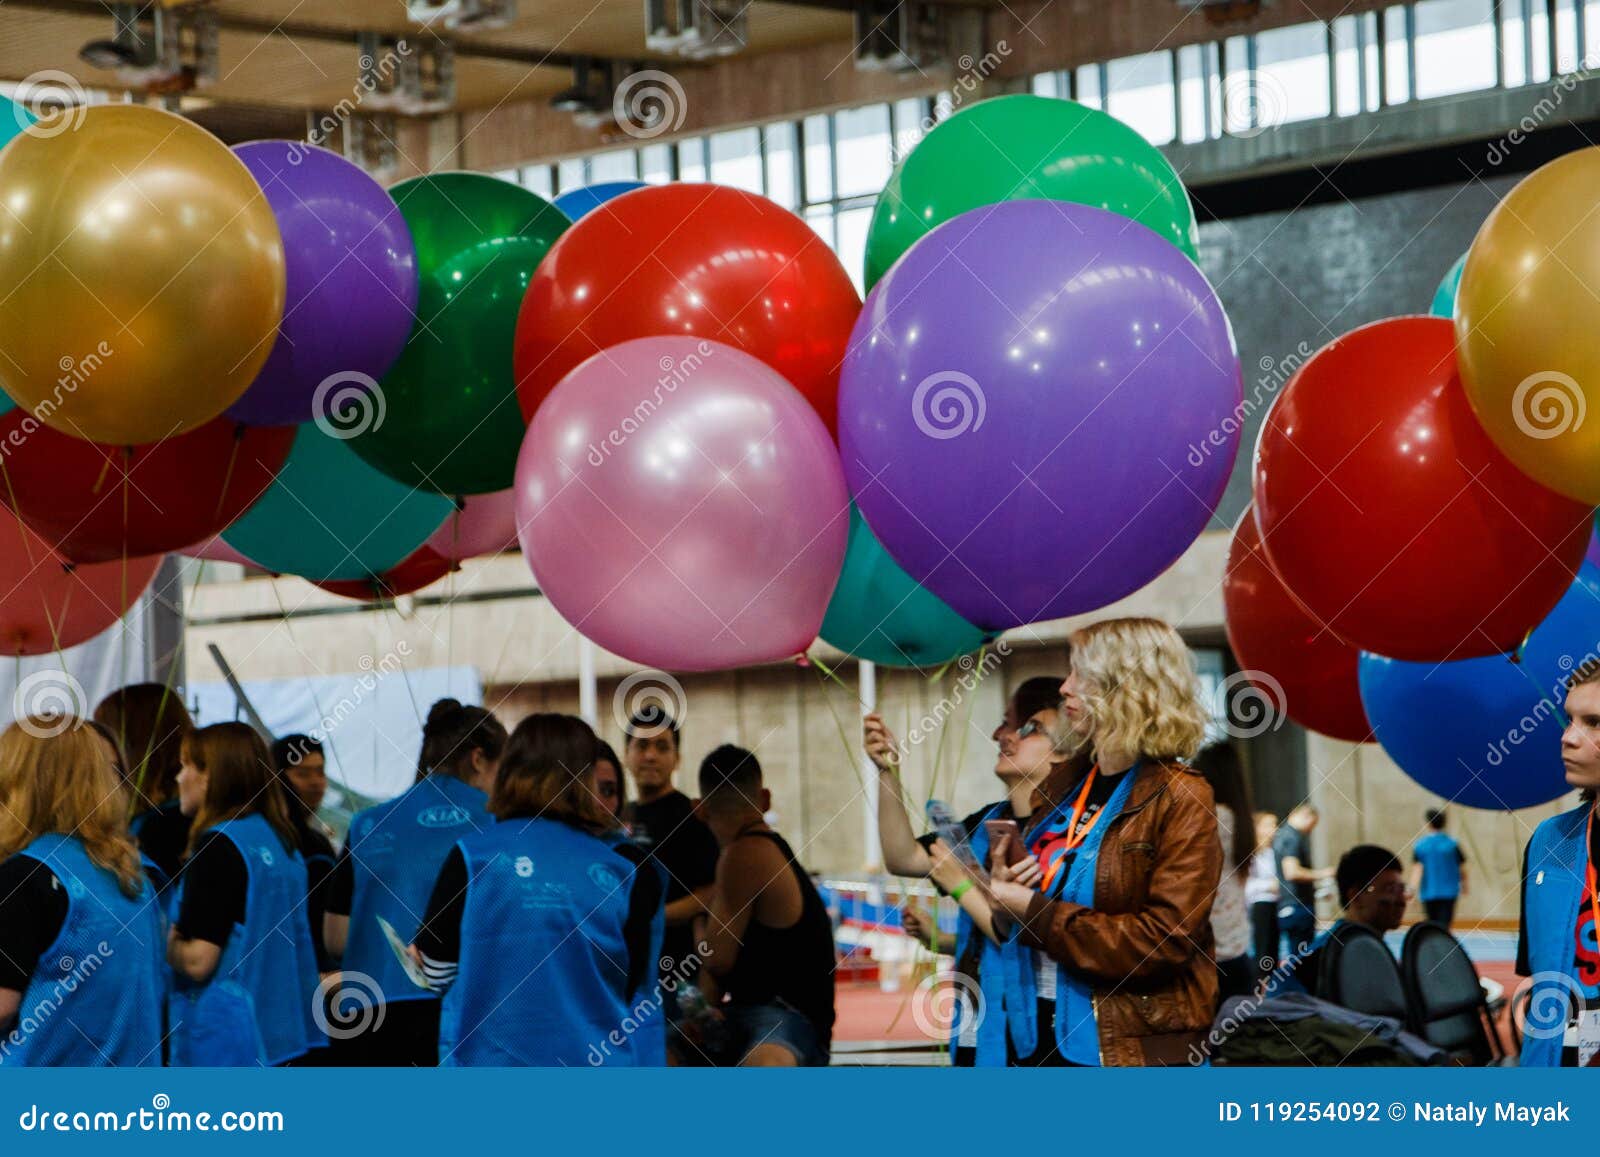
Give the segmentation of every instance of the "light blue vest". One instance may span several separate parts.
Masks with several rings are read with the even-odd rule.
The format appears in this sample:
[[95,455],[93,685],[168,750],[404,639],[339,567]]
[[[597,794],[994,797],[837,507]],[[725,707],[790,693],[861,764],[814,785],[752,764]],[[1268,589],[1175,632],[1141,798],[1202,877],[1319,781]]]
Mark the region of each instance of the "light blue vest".
[[1576,975],[1575,932],[1589,858],[1585,825],[1592,805],[1588,803],[1541,822],[1528,844],[1523,914],[1527,933],[1528,961],[1533,979],[1520,1060],[1523,1066],[1560,1066],[1564,1035],[1570,1012],[1571,998],[1582,989]]
[[161,1065],[161,1010],[165,941],[159,906],[147,881],[133,899],[123,894],[115,874],[95,865],[78,839],[53,832],[37,838],[18,854],[45,864],[58,878],[68,897],[68,911],[59,936],[41,956],[20,1002],[15,1029],[0,1039],[0,1067],[153,1067]]
[[231,1067],[281,1064],[327,1042],[315,1019],[321,1007],[317,966],[307,915],[307,873],[299,851],[287,851],[272,826],[259,814],[217,824],[214,829],[232,841],[243,857],[248,876],[245,923],[234,927],[211,980],[194,987],[180,977],[170,1005],[171,1064],[176,1067]]
[[1460,860],[1457,842],[1447,834],[1436,831],[1418,841],[1414,848],[1414,853],[1423,870],[1419,897],[1423,902],[1456,899],[1460,891]]
[[[442,1002],[439,1063],[445,1066],[631,1066],[665,1064],[665,1021],[661,1002],[671,997],[652,987],[653,967],[639,992],[627,992],[628,952],[624,935],[636,865],[608,842],[556,820],[514,818],[459,840],[468,875],[458,975]],[[658,959],[665,914],[658,908],[652,928],[650,960]]]
[[436,995],[410,982],[378,925],[379,916],[390,923],[403,941],[411,944],[423,917],[434,885],[451,848],[465,836],[488,828],[495,822],[487,811],[487,796],[476,788],[450,776],[435,774],[421,780],[397,798],[355,815],[346,840],[354,878],[348,939],[341,966],[346,972],[361,973],[375,980],[385,1002],[437,999]]

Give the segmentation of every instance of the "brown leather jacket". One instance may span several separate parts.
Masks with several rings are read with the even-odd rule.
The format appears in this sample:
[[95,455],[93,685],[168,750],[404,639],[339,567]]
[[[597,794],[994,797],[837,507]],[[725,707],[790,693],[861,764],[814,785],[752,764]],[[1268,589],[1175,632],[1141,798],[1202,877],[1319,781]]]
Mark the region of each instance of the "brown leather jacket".
[[[1093,908],[1036,895],[1023,923],[1021,938],[1085,979],[1092,987],[1103,1065],[1184,1064],[1212,1023],[1217,1003],[1217,975],[1210,915],[1223,861],[1212,792],[1202,775],[1184,764],[1147,762],[1141,766],[1124,809],[1111,820],[1098,855]],[[1081,771],[1065,767],[1036,793],[1034,815],[1041,816],[1072,787]]]

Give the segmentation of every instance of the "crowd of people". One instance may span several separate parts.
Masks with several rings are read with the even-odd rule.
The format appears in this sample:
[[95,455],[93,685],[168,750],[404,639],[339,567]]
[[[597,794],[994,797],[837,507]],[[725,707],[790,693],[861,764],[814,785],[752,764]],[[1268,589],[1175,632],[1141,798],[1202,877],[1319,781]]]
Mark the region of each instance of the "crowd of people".
[[[0,733],[0,1065],[827,1065],[834,1027],[836,951],[827,907],[793,847],[770,825],[771,798],[754,752],[723,744],[701,761],[693,798],[679,788],[679,722],[655,708],[629,719],[621,757],[578,717],[534,713],[510,731],[488,710],[445,699],[428,712],[414,784],[396,798],[355,814],[341,847],[317,816],[328,784],[323,746],[305,734],[267,741],[241,722],[195,727],[178,697],[158,685],[133,685],[108,696],[91,718],[25,717]],[[891,874],[929,881],[960,908],[953,937],[927,912],[907,907],[903,930],[953,959],[959,1003],[950,1043],[957,1066],[1053,1066],[1191,1064],[1225,997],[1315,990],[1324,946],[1348,922],[1382,933],[1400,926],[1413,892],[1446,928],[1468,873],[1443,811],[1429,812],[1409,870],[1392,851],[1365,844],[1318,868],[1310,839],[1319,815],[1304,803],[1279,820],[1252,808],[1247,777],[1230,745],[1205,745],[1207,715],[1190,653],[1175,629],[1154,619],[1116,619],[1075,631],[1065,674],[1020,682],[995,729],[997,800],[919,836],[900,779],[899,746],[881,716],[866,716],[863,746],[877,768],[882,863]],[[1583,804],[1540,825],[1525,851],[1521,970],[1571,978],[1574,1019],[1600,1007],[1592,810],[1600,776],[1600,663],[1572,673],[1562,757]],[[1525,1064],[1576,1064],[1571,1043],[1544,1037],[1523,1047]],[[1337,888],[1341,916],[1318,934],[1317,887]]]

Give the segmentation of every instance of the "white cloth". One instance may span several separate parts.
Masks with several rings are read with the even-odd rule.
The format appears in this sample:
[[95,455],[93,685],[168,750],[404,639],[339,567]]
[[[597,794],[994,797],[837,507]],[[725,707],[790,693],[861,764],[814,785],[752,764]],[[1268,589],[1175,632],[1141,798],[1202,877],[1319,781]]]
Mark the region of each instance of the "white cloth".
[[1249,951],[1251,931],[1245,904],[1244,884],[1237,872],[1237,865],[1232,854],[1232,844],[1235,819],[1227,805],[1217,804],[1216,809],[1219,835],[1224,852],[1223,872],[1217,888],[1211,919],[1215,941],[1215,955],[1219,962],[1235,959]]
[[1253,855],[1245,885],[1245,903],[1252,905],[1259,902],[1276,903],[1280,894],[1275,857],[1270,844],[1257,850]]
[[1057,962],[1043,951],[1033,950],[1036,981],[1036,995],[1038,999],[1055,1001],[1057,997]]

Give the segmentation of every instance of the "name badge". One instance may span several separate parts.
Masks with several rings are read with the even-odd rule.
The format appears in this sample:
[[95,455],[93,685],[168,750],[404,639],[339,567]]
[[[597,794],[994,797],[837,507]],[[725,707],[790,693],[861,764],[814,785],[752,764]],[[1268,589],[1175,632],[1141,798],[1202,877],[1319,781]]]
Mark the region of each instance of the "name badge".
[[1563,1043],[1565,1048],[1573,1048],[1577,1050],[1577,1063],[1579,1067],[1587,1066],[1600,1049],[1600,1008],[1581,1010],[1567,1028]]

